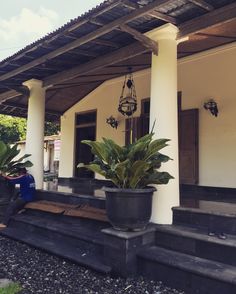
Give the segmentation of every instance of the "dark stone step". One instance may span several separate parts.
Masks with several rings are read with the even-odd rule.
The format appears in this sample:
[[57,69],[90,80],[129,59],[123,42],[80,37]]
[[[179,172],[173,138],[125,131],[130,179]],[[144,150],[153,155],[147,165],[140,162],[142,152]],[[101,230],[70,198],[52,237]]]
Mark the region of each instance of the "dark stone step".
[[107,224],[102,223],[83,219],[75,223],[70,221],[70,219],[62,221],[60,221],[55,215],[54,219],[52,218],[45,217],[45,215],[38,216],[25,214],[19,214],[13,217],[12,216],[9,226],[11,228],[23,230],[29,234],[36,233],[41,236],[50,240],[56,240],[61,243],[68,244],[72,246],[79,246],[85,250],[98,253],[98,254],[103,252],[104,240],[103,242],[104,236],[101,230],[107,227]]
[[159,280],[171,287],[184,290],[188,293],[195,294],[236,294],[236,267],[212,261],[178,252],[165,249],[157,246],[153,246],[140,252],[138,255],[138,263],[139,273],[152,279]]
[[58,202],[69,204],[76,204],[74,205],[86,204],[99,208],[104,209],[105,207],[105,198],[96,197],[91,195],[81,194],[77,194],[61,192],[54,191],[38,190],[37,189],[36,196],[36,200],[45,200],[49,201]]
[[199,257],[205,258],[236,266],[236,236],[228,235],[226,240],[221,240],[216,236],[212,237],[208,236],[207,230],[201,230],[201,229],[184,226],[166,225],[156,225],[156,245],[168,249],[175,250],[179,252],[185,253]]
[[173,224],[178,225],[184,225],[191,226],[208,229],[210,230],[222,232],[235,235],[236,233],[236,215],[223,213],[217,212],[207,212],[203,210],[194,208],[174,207],[173,210]]
[[32,246],[32,247],[40,249],[58,256],[71,261],[78,264],[92,269],[99,272],[107,274],[111,272],[111,267],[104,264],[102,258],[101,260],[101,255],[95,254],[94,253],[84,249],[79,246],[73,246],[70,244],[62,242],[58,242],[58,240],[52,239],[54,238],[49,239],[43,236],[39,236],[37,232],[32,232],[29,234],[23,229],[7,227],[7,228],[1,231],[0,234],[7,237],[17,240]]
[[92,228],[100,227],[102,228],[106,228],[112,226],[107,222],[101,221],[99,220],[76,216],[66,215],[63,213],[52,213],[52,212],[35,209],[29,209],[25,208],[23,215],[27,215],[33,217],[40,217],[45,218],[49,221],[50,220],[64,223],[68,223],[80,225],[82,224],[86,226],[90,226]]

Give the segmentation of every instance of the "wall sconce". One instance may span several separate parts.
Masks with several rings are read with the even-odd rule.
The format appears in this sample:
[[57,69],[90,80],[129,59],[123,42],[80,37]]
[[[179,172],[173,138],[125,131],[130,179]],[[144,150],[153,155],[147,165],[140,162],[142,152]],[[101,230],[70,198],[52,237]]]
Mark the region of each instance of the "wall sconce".
[[110,116],[110,117],[106,119],[106,123],[110,125],[112,128],[116,128],[117,130],[118,125],[118,121],[112,116]]
[[215,99],[210,99],[210,100],[204,103],[204,107],[205,109],[210,111],[213,116],[217,117],[218,115],[218,110],[217,103],[213,100]]

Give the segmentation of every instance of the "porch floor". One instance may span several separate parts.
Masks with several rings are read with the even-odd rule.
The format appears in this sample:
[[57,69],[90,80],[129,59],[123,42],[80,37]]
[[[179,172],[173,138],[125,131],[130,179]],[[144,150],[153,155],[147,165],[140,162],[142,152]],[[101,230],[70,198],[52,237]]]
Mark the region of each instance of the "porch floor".
[[44,182],[44,185],[43,190],[47,191],[63,193],[67,193],[80,196],[83,195],[87,195],[96,197],[105,199],[105,193],[102,189],[101,184],[93,184],[91,185],[89,181],[74,183],[73,182],[65,184],[61,184],[57,182],[49,181],[51,182]]
[[[227,214],[228,215],[236,215],[236,191],[235,193],[235,197],[226,193],[222,195],[217,194],[208,196],[208,195],[190,193],[183,191],[180,194],[180,207],[200,209],[207,212]],[[86,195],[100,199],[105,199],[105,193],[102,189],[103,181],[100,183],[98,179],[95,184],[92,179],[92,181],[79,179],[78,182],[72,182],[64,184],[56,182],[45,182],[43,190],[47,191],[72,194],[76,196]]]

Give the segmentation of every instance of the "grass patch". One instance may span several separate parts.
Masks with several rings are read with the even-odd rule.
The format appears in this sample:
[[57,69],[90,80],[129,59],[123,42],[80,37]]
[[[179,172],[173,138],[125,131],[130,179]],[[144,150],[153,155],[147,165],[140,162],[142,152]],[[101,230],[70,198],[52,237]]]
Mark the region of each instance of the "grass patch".
[[12,283],[7,286],[3,288],[0,288],[0,294],[14,294],[18,293],[22,290],[21,286],[17,283]]

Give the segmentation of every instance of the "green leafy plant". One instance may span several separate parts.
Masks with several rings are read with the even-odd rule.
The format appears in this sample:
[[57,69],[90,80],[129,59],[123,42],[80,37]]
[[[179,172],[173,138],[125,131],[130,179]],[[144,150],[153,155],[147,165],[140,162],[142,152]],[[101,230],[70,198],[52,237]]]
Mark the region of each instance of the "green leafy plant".
[[22,289],[18,283],[12,283],[3,288],[0,288],[0,294],[14,294],[19,293]]
[[173,177],[167,172],[162,172],[158,171],[162,163],[169,161],[169,157],[159,152],[162,149],[168,145],[167,143],[170,139],[159,139],[153,140],[153,132],[142,137],[135,142],[127,146],[120,146],[110,139],[103,138],[103,142],[84,140],[83,143],[88,145],[91,147],[91,151],[95,156],[94,160],[89,164],[86,165],[81,163],[77,166],[80,168],[84,167],[109,179],[119,188],[129,188],[133,189],[138,188],[143,188],[150,184],[167,184]]
[[14,158],[21,152],[17,149],[17,145],[11,146],[8,144],[6,144],[2,141],[0,141],[0,173],[9,174],[7,175],[12,175],[16,174],[19,168],[24,168],[30,167],[33,165],[31,161],[27,160],[28,161],[23,161],[30,156],[32,155],[28,154],[27,154],[17,159]]

